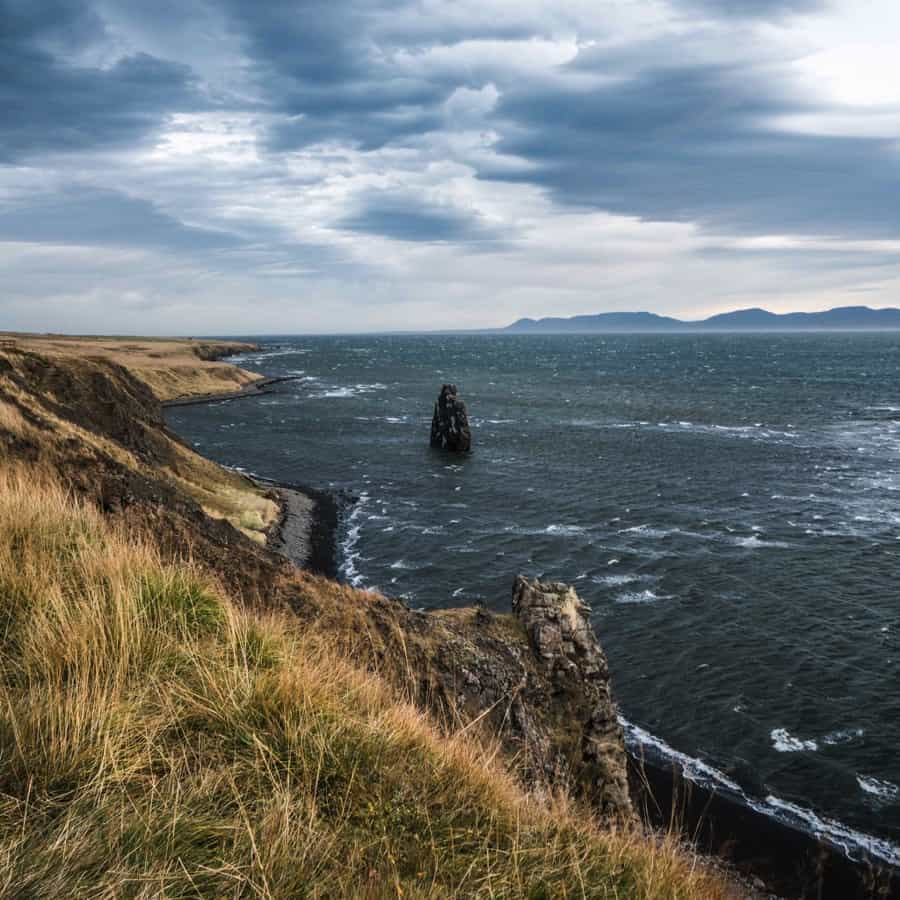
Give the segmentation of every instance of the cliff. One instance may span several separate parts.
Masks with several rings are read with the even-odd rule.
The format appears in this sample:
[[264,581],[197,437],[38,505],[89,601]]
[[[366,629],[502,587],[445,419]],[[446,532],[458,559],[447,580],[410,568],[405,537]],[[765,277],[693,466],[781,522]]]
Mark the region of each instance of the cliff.
[[[33,518],[24,495],[33,487],[35,508],[56,510],[45,528],[95,535],[73,544],[77,565],[62,564],[51,551],[41,583],[54,596],[67,596],[65,616],[109,614],[109,608],[83,610],[117,580],[97,579],[98,565],[116,567],[115,549],[156,574],[125,578],[116,602],[133,609],[128,585],[162,581],[190,597],[190,620],[240,623],[202,633],[169,631],[163,660],[185,656],[185,691],[193,695],[211,674],[225,683],[260,684],[260,710],[235,712],[238,695],[217,697],[217,716],[234,719],[229,727],[173,719],[169,726],[189,743],[208,733],[249,742],[230,762],[248,752],[273,780],[261,795],[247,786],[249,809],[205,812],[199,841],[219,846],[216,817],[247,824],[249,869],[265,867],[251,846],[261,830],[273,839],[270,800],[280,802],[293,827],[306,815],[322,821],[322,846],[302,850],[343,884],[347,895],[398,896],[412,887],[422,896],[528,895],[567,896],[581,878],[580,896],[725,897],[729,888],[697,867],[688,850],[640,834],[629,801],[622,734],[616,719],[605,658],[578,597],[567,586],[515,580],[510,615],[465,608],[423,615],[377,593],[358,591],[297,569],[265,544],[280,509],[277,495],[198,456],[165,426],[158,392],[116,354],[44,353],[22,342],[0,348],[0,469],[15,476],[3,488],[3,550],[8,569],[40,568],[41,540],[13,536],[15,518]],[[319,743],[316,783],[342,785],[326,804],[301,777],[293,789],[280,768],[287,726],[309,718],[328,725],[328,739]],[[276,689],[270,710],[263,700],[267,675],[249,659],[260,640],[275,648],[262,654],[299,693]],[[27,682],[7,705],[7,715],[41,714],[40,680]],[[28,800],[27,768],[3,772],[4,793],[33,806],[56,795]],[[618,823],[612,832],[580,819],[563,797],[589,804],[597,820]],[[345,741],[364,743],[373,753],[348,774]],[[8,606],[33,593],[31,585],[0,579]],[[527,855],[516,859],[508,825],[519,817]],[[131,758],[105,761],[135,790]],[[68,623],[83,643],[73,645],[89,657],[94,651],[80,621]],[[14,656],[47,638],[33,635],[6,648]],[[6,743],[23,741],[15,721],[0,724]],[[294,896],[272,869],[264,877],[283,885],[266,896]],[[354,779],[373,781],[371,799],[358,794]],[[98,548],[111,548],[101,563],[83,561]],[[344,847],[339,859],[323,850],[329,839]],[[153,853],[145,837],[132,837],[143,856]],[[199,352],[214,356],[236,349],[228,344]],[[449,835],[426,837],[439,820]],[[393,753],[408,761],[405,783]],[[352,684],[370,684],[364,703]],[[385,847],[386,857],[359,848]],[[174,778],[174,762],[161,766]],[[244,635],[235,651],[235,628]],[[206,393],[205,376],[194,390]],[[37,615],[36,632],[48,624]],[[352,818],[353,835],[342,828]]]

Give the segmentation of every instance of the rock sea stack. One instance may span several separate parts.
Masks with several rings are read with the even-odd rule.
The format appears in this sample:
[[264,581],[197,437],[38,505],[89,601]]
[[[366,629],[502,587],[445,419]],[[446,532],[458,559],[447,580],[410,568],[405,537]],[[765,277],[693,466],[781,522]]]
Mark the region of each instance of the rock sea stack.
[[471,436],[465,402],[459,397],[457,386],[452,384],[444,384],[435,404],[431,432],[430,442],[432,447],[460,453],[469,452],[471,448]]

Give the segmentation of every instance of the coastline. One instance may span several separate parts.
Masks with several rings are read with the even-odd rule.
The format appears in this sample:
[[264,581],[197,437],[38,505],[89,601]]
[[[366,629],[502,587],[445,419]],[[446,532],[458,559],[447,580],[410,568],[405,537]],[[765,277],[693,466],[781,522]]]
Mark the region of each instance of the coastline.
[[[819,838],[813,831],[770,814],[739,798],[692,780],[678,761],[653,752],[653,745],[627,745],[629,776],[635,804],[644,823],[663,831],[671,827],[709,856],[747,879],[747,886],[767,897],[814,897],[818,900],[849,900],[869,898],[900,898],[900,870],[876,857],[853,858],[836,843]],[[276,489],[283,497],[283,515],[273,530],[273,548],[297,565],[338,581],[341,562],[338,535],[343,508],[337,496],[295,483],[280,482],[253,476],[259,484]],[[303,528],[310,529],[308,560],[303,564]],[[240,391],[237,396],[261,396],[264,391]],[[216,398],[196,398],[189,404],[211,402]]]
[[[814,835],[690,781],[686,783],[674,762],[665,759],[649,762],[629,747],[630,765],[638,775],[635,785],[636,804],[645,810],[645,821],[665,829],[669,824],[674,796],[678,829],[689,843],[696,841],[704,850],[745,874],[762,879],[770,889],[788,896],[811,896],[829,898],[899,897],[898,888],[890,885],[880,892],[872,888],[871,866],[848,859],[838,851],[824,848]],[[294,562],[302,558],[305,570],[336,579],[340,568],[338,540],[343,506],[341,496],[316,490],[297,483],[273,481],[253,475],[255,484],[279,494],[281,513],[269,532],[274,541],[269,547]],[[240,390],[219,394],[208,394],[162,403],[164,407],[192,405],[266,395],[270,386],[296,377],[258,378]],[[827,874],[828,883],[821,882],[821,875]]]
[[[257,485],[275,492],[280,509],[279,518],[268,528],[267,545],[297,567],[328,578],[337,579],[340,563],[337,543],[340,512],[340,505],[335,496],[328,492],[297,483],[283,482],[256,475],[246,475]],[[290,376],[262,377],[235,391],[207,394],[161,401],[162,409],[184,407],[261,397],[271,393],[275,385],[298,380],[302,376]],[[226,347],[213,358],[226,361],[232,353]]]
[[889,864],[872,858],[853,859],[838,847],[808,831],[755,809],[746,803],[690,779],[676,762],[648,756],[642,747],[628,746],[629,778],[633,799],[643,821],[663,831],[672,827],[697,845],[699,851],[719,860],[745,877],[754,888],[767,891],[780,898],[815,898],[819,900],[892,900],[900,897],[900,872]]
[[298,380],[299,376],[284,376],[258,379],[237,390],[218,393],[198,395],[161,401],[161,407],[166,408],[183,407],[218,402],[227,402],[241,399],[258,397],[271,393],[271,388],[276,384]]

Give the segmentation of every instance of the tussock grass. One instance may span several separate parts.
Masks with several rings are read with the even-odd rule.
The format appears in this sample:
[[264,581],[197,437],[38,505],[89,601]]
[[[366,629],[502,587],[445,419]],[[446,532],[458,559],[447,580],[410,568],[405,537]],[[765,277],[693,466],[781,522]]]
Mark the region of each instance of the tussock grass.
[[239,610],[192,564],[166,565],[150,544],[136,542],[111,529],[96,511],[73,500],[53,480],[0,473],[0,895],[7,897],[103,898],[210,897],[448,897],[722,898],[728,890],[674,841],[600,829],[560,798],[524,794],[494,754],[463,735],[447,739],[414,707],[401,703],[377,676],[360,671],[322,640],[306,637],[289,618]]

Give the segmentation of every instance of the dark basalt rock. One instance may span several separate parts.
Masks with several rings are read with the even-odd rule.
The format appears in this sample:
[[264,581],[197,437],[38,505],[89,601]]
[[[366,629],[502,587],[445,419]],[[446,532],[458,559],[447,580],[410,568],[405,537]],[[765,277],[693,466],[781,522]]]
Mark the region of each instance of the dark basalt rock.
[[456,385],[445,383],[435,404],[430,439],[431,447],[457,452],[468,452],[471,448],[471,435],[465,402],[459,397]]
[[[603,817],[624,821],[633,819],[623,735],[613,698],[605,655],[589,621],[589,610],[571,586],[525,579],[517,576],[512,591],[512,616],[498,615],[483,609],[450,610],[438,616],[421,614],[410,622],[403,646],[405,658],[421,680],[420,696],[440,720],[448,720],[453,731],[479,721],[501,743],[528,787],[550,786],[585,799]],[[427,653],[420,657],[413,637],[416,621],[426,634]]]

